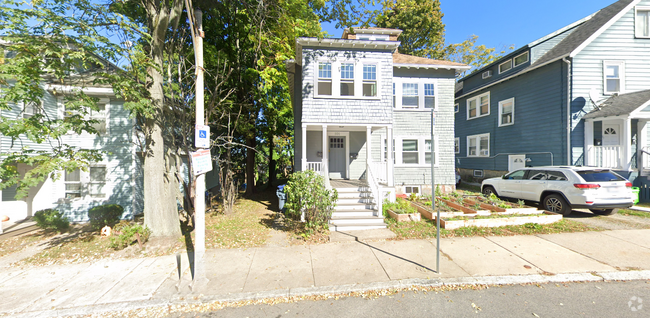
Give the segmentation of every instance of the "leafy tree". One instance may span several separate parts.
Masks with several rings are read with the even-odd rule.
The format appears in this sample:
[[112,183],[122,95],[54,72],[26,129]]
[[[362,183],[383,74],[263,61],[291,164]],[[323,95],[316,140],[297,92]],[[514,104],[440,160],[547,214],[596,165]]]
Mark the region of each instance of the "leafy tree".
[[[4,35],[0,51],[6,53],[0,64],[0,110],[9,110],[16,105],[22,108],[21,115],[17,119],[0,116],[0,135],[11,137],[12,143],[9,153],[0,153],[3,158],[0,167],[1,189],[17,185],[17,199],[26,196],[29,190],[50,177],[57,180],[63,170],[87,169],[89,162],[101,160],[102,151],[70,146],[63,142],[62,137],[70,131],[98,133],[93,126],[98,121],[86,119],[90,111],[98,110],[97,99],[84,94],[84,89],[89,86],[108,82],[109,78],[120,78],[114,83],[124,88],[132,84],[112,62],[118,62],[123,48],[109,40],[105,34],[116,28],[129,30],[132,26],[120,16],[111,14],[105,7],[85,0],[68,2],[60,0],[43,0],[28,5],[18,1],[2,0],[0,6],[0,32]],[[48,84],[76,87],[65,93],[64,103],[66,115],[63,119],[45,111],[41,102],[46,93],[46,88]],[[32,167],[22,176],[17,170],[19,163]],[[28,108],[34,112],[33,116],[22,116]],[[34,144],[45,150],[35,150]]]
[[489,48],[484,45],[475,45],[478,39],[478,35],[471,35],[468,39],[461,43],[451,45],[447,48],[446,57],[445,59],[452,61],[469,65],[473,68],[464,72],[460,75],[463,76],[477,70],[495,61],[508,52],[514,50],[514,44],[508,47],[504,47],[499,51],[495,48]]

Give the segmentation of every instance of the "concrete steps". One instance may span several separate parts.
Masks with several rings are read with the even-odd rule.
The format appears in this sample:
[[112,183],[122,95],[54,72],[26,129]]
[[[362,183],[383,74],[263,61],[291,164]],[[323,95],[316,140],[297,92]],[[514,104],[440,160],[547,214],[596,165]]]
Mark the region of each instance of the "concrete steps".
[[357,231],[362,230],[385,229],[386,227],[383,216],[379,214],[371,192],[369,187],[365,186],[357,186],[359,187],[337,188],[338,196],[337,204],[332,214],[332,217],[329,223],[330,230],[335,232],[342,231]]

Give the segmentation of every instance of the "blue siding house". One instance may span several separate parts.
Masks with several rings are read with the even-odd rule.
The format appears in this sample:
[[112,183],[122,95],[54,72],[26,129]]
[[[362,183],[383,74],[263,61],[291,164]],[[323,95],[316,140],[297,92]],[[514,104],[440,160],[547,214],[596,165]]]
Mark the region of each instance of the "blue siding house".
[[620,0],[591,15],[524,46],[494,62],[459,80],[456,91],[455,136],[456,165],[464,178],[477,180],[502,174],[508,171],[525,166],[558,165],[589,165],[615,169],[638,184],[646,182],[650,166],[647,122],[650,117],[650,6],[650,0]]

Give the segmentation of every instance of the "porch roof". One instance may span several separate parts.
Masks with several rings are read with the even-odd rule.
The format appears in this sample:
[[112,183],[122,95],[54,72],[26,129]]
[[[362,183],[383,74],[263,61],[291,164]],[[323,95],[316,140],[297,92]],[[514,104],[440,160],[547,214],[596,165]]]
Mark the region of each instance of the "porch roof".
[[590,119],[625,115],[629,115],[636,110],[644,106],[650,102],[650,88],[649,90],[645,90],[613,96],[604,101],[599,108],[596,108],[584,116],[583,119]]

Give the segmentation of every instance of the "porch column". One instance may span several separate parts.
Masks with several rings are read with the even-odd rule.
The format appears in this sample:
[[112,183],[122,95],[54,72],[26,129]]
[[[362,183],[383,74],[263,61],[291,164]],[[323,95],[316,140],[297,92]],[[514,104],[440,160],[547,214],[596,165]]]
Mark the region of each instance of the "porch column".
[[327,132],[327,125],[322,125],[322,161],[321,172],[325,178],[328,178],[329,174],[328,159],[328,151],[329,147]]
[[585,123],[584,146],[584,155],[583,153],[584,161],[584,166],[595,164],[593,157],[593,153],[594,131],[594,123],[592,119],[587,119]]
[[647,120],[639,120],[637,127],[637,166],[640,176],[642,171],[646,168],[646,164],[647,160],[643,160],[649,155],[643,152],[643,151],[647,144]]
[[394,186],[393,174],[394,170],[393,153],[393,136],[392,127],[387,127],[387,134],[386,138],[387,138],[386,144],[387,150],[386,159],[387,175],[386,173],[388,187]]
[[631,170],[631,160],[632,156],[631,141],[631,120],[629,117],[624,120],[623,129],[623,158],[624,160],[622,164],[622,169],[629,171]]
[[306,171],[307,167],[307,149],[306,151],[307,145],[307,128],[304,124],[302,127],[301,149],[301,171]]

